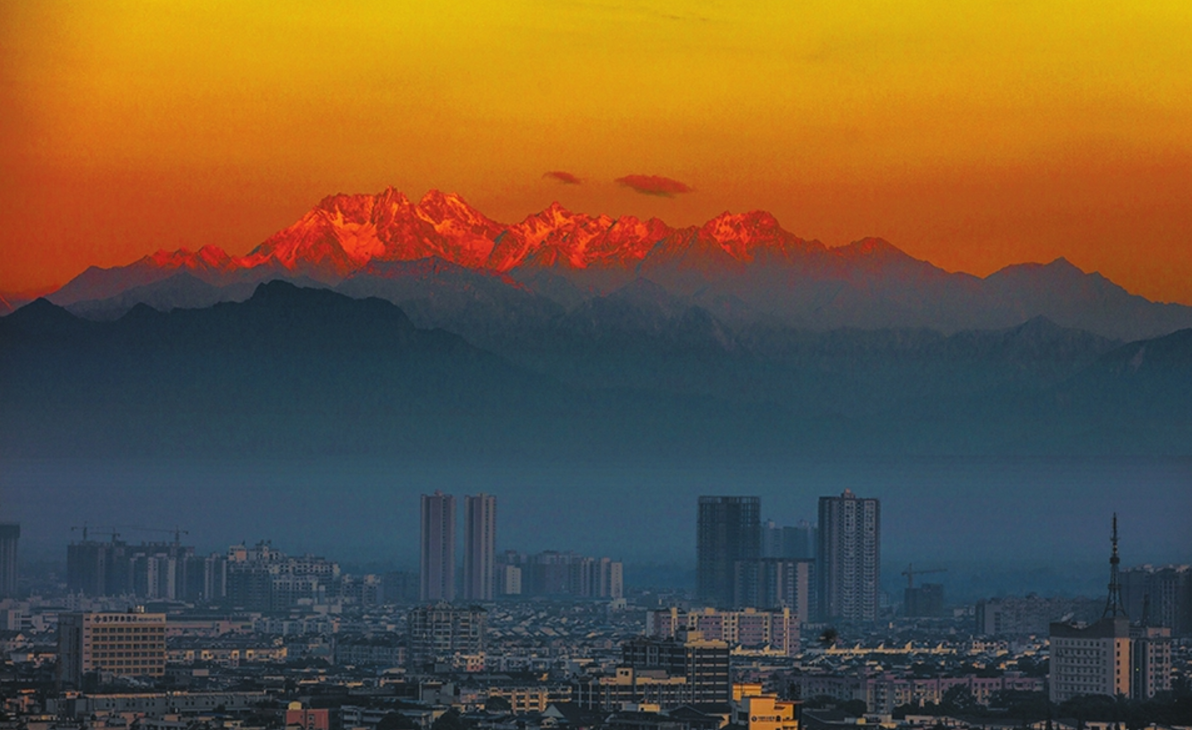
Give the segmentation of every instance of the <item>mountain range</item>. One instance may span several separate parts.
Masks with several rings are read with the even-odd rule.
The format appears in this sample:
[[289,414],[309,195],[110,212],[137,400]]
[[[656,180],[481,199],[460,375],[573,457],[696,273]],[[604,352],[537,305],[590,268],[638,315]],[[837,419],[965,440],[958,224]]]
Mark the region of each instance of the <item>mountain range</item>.
[[874,238],[835,249],[789,234],[768,213],[723,214],[699,227],[672,228],[659,221],[572,214],[557,204],[512,226],[491,221],[454,195],[431,192],[416,203],[389,189],[379,195],[333,196],[241,258],[212,247],[155,254],[123,267],[89,269],[62,288],[0,319],[0,452],[10,456],[81,454],[293,455],[361,453],[451,459],[482,455],[519,459],[759,458],[781,454],[1192,454],[1192,307],[1150,302],[1063,261],[1012,266],[985,278],[946,272]]
[[1014,328],[943,333],[922,329],[812,331],[765,327],[732,331],[699,307],[687,306],[646,280],[636,284],[587,301],[545,330],[526,329],[497,353],[441,329],[421,329],[398,306],[374,297],[354,298],[322,288],[301,288],[280,280],[258,285],[248,300],[163,313],[141,303],[113,322],[83,319],[41,298],[0,321],[0,452],[9,457],[104,455],[269,456],[379,454],[406,459],[621,460],[763,459],[792,454],[1190,454],[1192,437],[1192,330],[1125,344],[1035,318]]
[[821,331],[842,328],[929,328],[943,333],[1011,327],[1037,317],[1113,339],[1133,340],[1159,336],[1192,326],[1192,307],[1152,302],[1128,292],[1097,273],[1084,273],[1062,258],[1050,263],[1013,265],[984,278],[944,270],[910,256],[882,239],[868,238],[835,249],[787,232],[769,212],[725,213],[699,226],[675,228],[655,219],[572,213],[556,203],[516,224],[496,223],[456,195],[432,191],[416,202],[390,188],[376,195],[336,195],[327,197],[294,224],[274,234],[243,257],[232,256],[216,246],[157,253],[123,267],[88,269],[47,298],[77,314],[94,319],[115,319],[140,302],[163,310],[245,300],[259,283],[282,278],[300,285],[329,287],[353,296],[379,296],[405,308],[419,326],[466,327],[488,331],[511,323],[546,325],[590,302],[644,279],[688,306],[699,307],[729,327],[776,326]]

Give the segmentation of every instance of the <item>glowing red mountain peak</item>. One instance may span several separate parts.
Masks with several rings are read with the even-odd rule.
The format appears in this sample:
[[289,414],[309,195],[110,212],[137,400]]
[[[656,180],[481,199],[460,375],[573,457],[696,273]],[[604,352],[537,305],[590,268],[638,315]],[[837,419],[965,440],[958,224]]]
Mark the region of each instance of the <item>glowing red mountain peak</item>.
[[738,261],[750,262],[762,251],[788,259],[798,254],[824,248],[817,242],[808,242],[782,229],[776,218],[767,211],[756,210],[738,214],[726,212],[710,220],[700,228],[699,234],[703,239],[714,241],[722,247],[724,251]]
[[[827,250],[818,241],[806,242],[783,229],[769,212],[723,213],[699,227],[676,229],[656,218],[595,216],[571,211],[557,202],[511,226],[490,219],[457,194],[431,189],[416,202],[392,187],[376,194],[338,194],[325,197],[292,225],[274,234],[243,257],[232,258],[216,247],[156,253],[144,261],[159,268],[201,267],[224,270],[270,265],[321,278],[341,278],[365,269],[373,262],[403,262],[434,258],[462,267],[506,272],[520,266],[579,268],[599,267],[632,269],[649,257],[658,261],[684,261],[684,265],[710,270],[747,264],[761,257],[792,261],[803,254]],[[871,255],[887,243],[870,239],[833,251],[839,257]]]

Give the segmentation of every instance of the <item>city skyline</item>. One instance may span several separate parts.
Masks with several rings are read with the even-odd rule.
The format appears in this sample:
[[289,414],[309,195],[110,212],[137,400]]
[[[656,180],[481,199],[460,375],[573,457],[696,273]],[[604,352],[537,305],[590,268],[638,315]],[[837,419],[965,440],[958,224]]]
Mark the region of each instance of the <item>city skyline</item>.
[[[1045,588],[1042,576],[1061,583],[1065,594],[1099,592],[1100,579],[1081,578],[1099,541],[1083,527],[1115,509],[1123,515],[1134,565],[1192,562],[1186,543],[1176,539],[1180,500],[1189,499],[1178,471],[1120,470],[1120,465],[1080,467],[1072,475],[1048,468],[1046,487],[1023,493],[1018,510],[986,509],[979,523],[960,508],[966,503],[952,496],[937,519],[926,520],[915,505],[941,492],[955,476],[956,462],[921,463],[914,468],[876,461],[871,471],[850,472],[846,483],[886,483],[879,495],[906,494],[905,499],[883,500],[883,564],[896,567],[886,571],[886,589],[901,596],[906,581],[896,575],[909,562],[924,566],[951,565],[946,579],[952,592],[967,574],[982,575],[1001,591],[1021,593]],[[674,489],[676,509],[658,509],[647,503],[635,514],[623,514],[612,507],[622,490],[626,499],[647,486],[644,478],[619,470],[579,484],[608,493],[608,502],[588,502],[588,520],[575,521],[565,502],[543,502],[538,495],[569,473],[554,471],[520,474],[515,485],[482,473],[460,472],[459,483],[489,482],[507,506],[502,517],[505,540],[519,534],[515,547],[525,551],[560,549],[607,555],[610,535],[617,535],[617,556],[638,567],[662,561],[681,573],[695,568],[693,524],[697,497],[732,473],[713,470],[685,486],[668,478],[666,489]],[[300,518],[301,534],[288,532],[287,525],[271,523],[267,512],[250,520],[231,515],[208,516],[199,508],[187,516],[186,522],[200,551],[221,551],[252,536],[283,538],[294,552],[331,553],[354,564],[380,559],[399,569],[418,569],[418,511],[409,508],[425,484],[411,484],[409,497],[381,491],[390,480],[380,471],[360,474],[362,494],[345,493],[333,503],[307,502],[318,507],[319,521]],[[163,503],[140,497],[133,512],[100,496],[108,485],[85,490],[55,491],[54,483],[12,465],[6,507],[21,509],[21,559],[61,561],[62,547],[73,537],[66,526],[90,519],[94,526],[137,523],[174,526],[179,517]],[[815,515],[817,496],[837,490],[808,486],[794,493],[788,488],[762,490],[764,517],[790,524]],[[235,485],[224,499],[254,499],[268,483],[259,476],[244,484],[238,474],[222,470],[201,476],[211,495],[223,494],[221,483]],[[1087,487],[1122,480],[1137,485],[1131,502],[1071,501]],[[344,471],[321,474],[318,468],[279,472],[279,482],[297,485],[305,495],[324,480],[342,484]],[[19,497],[26,480],[59,505],[78,504],[80,513],[41,512]],[[984,489],[997,490],[1002,483],[1024,478],[1019,465],[1015,471],[989,472]],[[171,490],[184,489],[189,480],[161,473],[139,490],[163,483]],[[69,471],[68,484],[87,485],[98,475],[93,471]],[[999,546],[997,564],[979,560],[984,545]],[[137,472],[116,470],[114,477],[125,484],[138,485]],[[368,526],[345,539],[338,536],[341,523]],[[808,480],[832,484],[821,466],[808,471]],[[999,545],[1007,529],[1022,536],[1012,545]],[[371,524],[384,510],[397,517]],[[944,557],[937,546],[959,544]],[[409,535],[408,541],[370,537]],[[624,532],[609,532],[618,523],[627,525]],[[1149,510],[1155,504],[1172,505],[1171,509]],[[375,481],[377,497],[368,489]],[[647,531],[646,523],[662,527]],[[773,479],[755,477],[761,484]]]

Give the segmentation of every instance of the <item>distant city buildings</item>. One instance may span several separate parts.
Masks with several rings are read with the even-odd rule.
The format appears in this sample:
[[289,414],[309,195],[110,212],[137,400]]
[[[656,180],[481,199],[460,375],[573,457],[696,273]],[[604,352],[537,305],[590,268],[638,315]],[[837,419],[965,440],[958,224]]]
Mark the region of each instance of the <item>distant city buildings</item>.
[[273,548],[269,542],[261,541],[251,548],[241,545],[230,547],[226,559],[226,602],[235,607],[262,611],[286,609],[302,602],[313,603],[323,602],[337,591],[340,572],[339,564],[317,556],[308,555],[293,557]]
[[166,662],[166,614],[137,612],[115,613],[94,612],[90,613],[65,613],[58,618],[59,681],[65,685],[81,689],[85,677],[92,673],[124,677],[160,677],[164,675]]
[[16,597],[18,589],[18,544],[20,536],[20,525],[16,523],[0,523],[0,598]]
[[1174,636],[1192,636],[1192,565],[1175,565],[1160,567],[1145,565],[1121,571],[1120,576],[1123,603],[1128,614],[1141,620],[1145,618],[1148,625],[1170,628]]
[[974,616],[974,632],[977,636],[1013,638],[1047,634],[1051,623],[1065,617],[1084,622],[1095,620],[1102,613],[1103,601],[1088,598],[1044,597],[1031,594],[1024,597],[1012,596],[979,600],[975,605]]
[[465,538],[463,574],[463,592],[465,600],[490,601],[494,598],[495,573],[496,497],[482,493],[477,495],[465,497]]
[[934,617],[940,617],[944,615],[944,588],[942,584],[934,583],[926,583],[919,586],[912,586],[905,589],[904,598],[903,615],[911,618]]
[[1042,692],[1045,686],[1043,677],[1028,677],[1019,672],[1007,672],[999,676],[978,676],[970,673],[960,676],[917,676],[909,672],[905,674],[887,671],[876,674],[861,668],[853,675],[827,674],[804,674],[792,677],[791,688],[794,696],[802,698],[827,697],[839,701],[862,700],[872,714],[889,714],[899,707],[921,707],[926,704],[939,704],[947,693],[955,687],[963,687],[978,705],[988,706],[1000,692]]
[[705,639],[726,642],[729,646],[747,650],[769,650],[777,654],[793,656],[799,652],[799,620],[797,614],[789,608],[766,611],[747,609],[736,611],[725,611],[709,608],[684,611],[676,608],[647,612],[647,636],[661,638],[699,635]]
[[818,600],[820,621],[872,621],[877,618],[880,581],[880,502],[873,498],[860,498],[847,489],[838,497],[820,497],[819,502]]
[[565,597],[611,599],[616,600],[624,597],[623,563],[607,557],[590,557],[571,552],[547,551],[526,555],[510,550],[499,555],[496,572],[499,586],[498,595],[505,597]]
[[1131,624],[1123,603],[1119,569],[1117,519],[1115,514],[1113,521],[1109,592],[1102,616],[1096,623],[1054,622],[1050,626],[1050,700],[1061,702],[1082,695],[1126,696],[1134,699],[1150,699],[1158,692],[1170,690],[1171,628]]
[[193,547],[181,545],[179,541],[132,544],[119,539],[119,533],[112,532],[110,541],[90,540],[84,530],[83,539],[67,546],[67,587],[70,592],[94,597],[126,595],[144,599],[210,601],[226,596],[226,558],[220,555],[197,556]]
[[698,503],[697,540],[697,575],[696,600],[718,608],[733,608],[741,605],[757,595],[758,562],[761,556],[760,498],[755,496],[701,496]]
[[421,508],[420,578],[421,584],[420,601],[453,601],[455,597],[455,545],[456,507],[454,497],[437,491],[432,495],[421,495]]

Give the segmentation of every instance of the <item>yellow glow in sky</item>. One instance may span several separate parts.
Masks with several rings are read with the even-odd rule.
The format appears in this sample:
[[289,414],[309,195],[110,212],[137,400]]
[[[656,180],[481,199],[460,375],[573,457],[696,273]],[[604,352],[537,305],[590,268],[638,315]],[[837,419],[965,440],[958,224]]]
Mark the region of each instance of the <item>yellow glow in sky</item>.
[[[1009,263],[1065,257],[1148,297],[1192,303],[1192,6],[1185,2],[1122,4],[1075,2],[548,2],[333,3],[193,2],[50,2],[6,3],[0,10],[0,210],[4,218],[0,292],[59,285],[90,264],[119,265],[159,248],[216,244],[242,254],[331,192],[374,192],[392,184],[417,198],[430,187],[458,192],[491,217],[512,222],[557,200],[588,213],[656,215],[673,225],[698,223],[724,210],[768,209],[791,231],[835,245],[873,234],[946,268],[984,274]],[[629,174],[666,175],[696,189],[669,199],[639,195],[612,180]],[[585,180],[565,187],[541,175],[563,169]]]

